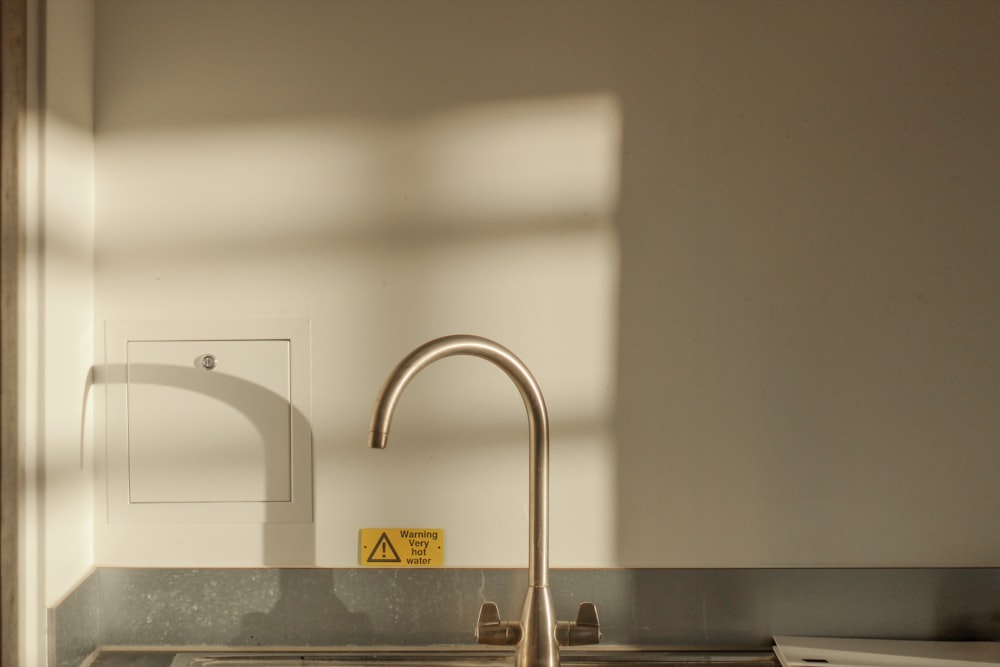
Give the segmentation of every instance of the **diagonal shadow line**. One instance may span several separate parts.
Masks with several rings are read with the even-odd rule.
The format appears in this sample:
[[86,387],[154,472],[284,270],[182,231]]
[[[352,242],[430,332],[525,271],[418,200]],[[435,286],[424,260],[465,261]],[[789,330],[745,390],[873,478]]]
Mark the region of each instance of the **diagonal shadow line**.
[[[277,411],[288,410],[291,442],[295,442],[300,435],[306,439],[311,457],[313,432],[309,420],[288,398],[256,383],[222,372],[164,364],[141,363],[137,364],[108,364],[92,366],[87,376],[83,412],[81,420],[81,461],[85,444],[85,426],[87,414],[87,401],[94,385],[131,384],[155,385],[191,391],[220,401],[236,410],[251,423],[264,442],[271,416]],[[287,474],[288,489],[292,488],[294,450],[290,450]],[[271,488],[272,470],[265,471],[265,486]]]

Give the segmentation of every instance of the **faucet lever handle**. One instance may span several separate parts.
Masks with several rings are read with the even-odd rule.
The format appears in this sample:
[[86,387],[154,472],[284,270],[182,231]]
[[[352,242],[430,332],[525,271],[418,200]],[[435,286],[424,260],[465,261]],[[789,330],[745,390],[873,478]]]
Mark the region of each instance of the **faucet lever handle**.
[[576,622],[558,622],[556,630],[557,641],[561,646],[598,644],[601,636],[599,620],[596,608],[593,602],[582,602],[579,607]]
[[517,644],[521,636],[520,624],[516,622],[502,622],[497,605],[492,602],[484,602],[481,607],[476,629],[476,637],[477,643],[482,644],[508,646]]
[[600,625],[598,616],[596,606],[593,602],[584,602],[580,604],[576,621],[577,626],[599,628]]

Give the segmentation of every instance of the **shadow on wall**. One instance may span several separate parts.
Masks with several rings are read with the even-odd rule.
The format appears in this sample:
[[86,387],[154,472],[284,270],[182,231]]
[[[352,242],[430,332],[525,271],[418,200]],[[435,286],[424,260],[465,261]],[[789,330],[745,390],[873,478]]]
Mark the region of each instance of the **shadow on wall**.
[[[552,506],[566,518],[555,523],[553,556],[558,566],[612,565],[615,540],[614,407],[618,244],[614,221],[617,199],[621,109],[614,94],[594,93],[478,104],[407,120],[323,118],[273,124],[112,134],[105,142],[124,164],[157,155],[143,171],[136,193],[168,181],[178,187],[180,204],[167,221],[149,212],[150,230],[141,238],[111,233],[103,249],[101,268],[118,285],[146,283],[142,308],[182,285],[185,307],[202,302],[241,309],[239,316],[260,315],[271,299],[280,299],[284,312],[307,313],[316,327],[314,398],[327,408],[317,415],[317,485],[337,496],[327,507],[370,494],[371,479],[381,480],[381,504],[357,508],[353,521],[399,523],[400,509],[415,505],[395,476],[412,476],[413,466],[396,453],[389,464],[360,456],[373,395],[356,389],[381,381],[382,369],[420,342],[448,333],[480,333],[503,343],[528,360],[545,391],[553,427],[553,494],[586,506],[563,510],[559,499]],[[485,435],[522,448],[523,416],[504,382],[481,383],[460,365],[421,380],[424,389],[412,392],[399,414],[400,431],[431,441],[414,451],[441,459],[458,450],[480,462],[484,450],[464,447]],[[494,546],[477,546],[474,535],[451,544],[457,564],[482,564],[482,553],[521,564],[524,553],[499,536],[522,534],[526,513],[505,513]],[[486,481],[505,503],[524,504],[504,475]],[[280,216],[295,222],[276,227],[277,212],[264,181],[281,184]],[[452,503],[426,511],[460,526]],[[441,465],[422,472],[428,488],[437,488]],[[328,286],[321,301],[309,294],[318,284]],[[265,163],[251,155],[263,145],[270,153]],[[169,303],[155,318],[171,317]],[[338,448],[335,461],[330,458],[329,442]],[[357,466],[345,479],[341,470]],[[333,198],[327,183],[337,183]]]
[[[188,368],[166,364],[131,363],[106,365],[94,368],[89,375],[85,396],[90,393],[91,383],[105,385],[126,385],[132,392],[143,386],[156,386],[208,398],[241,416],[258,436],[227,444],[231,452],[220,457],[197,457],[198,470],[192,470],[192,458],[169,448],[161,448],[145,474],[158,478],[148,481],[160,487],[187,488],[201,480],[210,487],[214,480],[234,475],[236,469],[249,468],[243,475],[260,478],[250,481],[263,497],[285,494],[289,502],[296,491],[292,485],[292,450],[287,446],[271,446],[277,434],[272,415],[287,414],[287,433],[298,433],[311,443],[312,429],[308,419],[285,396],[248,380],[219,372],[207,373],[194,367]],[[275,503],[264,501],[264,513],[260,520],[262,564],[267,565],[282,564],[280,541],[283,537],[273,535],[272,524],[283,520],[273,517]],[[109,494],[127,489],[129,503],[136,502],[133,486],[136,482],[135,461],[137,454],[131,440],[134,430],[129,424],[122,459],[128,461],[128,467],[116,471],[127,476],[125,480],[108,480],[109,505],[114,501]],[[302,565],[315,564],[315,531],[308,531],[308,537],[302,535],[296,543],[296,557]],[[114,470],[113,460],[118,445],[108,445],[108,475]],[[225,497],[212,497],[204,502],[223,502]],[[251,458],[260,464],[256,466],[247,465],[246,458]],[[204,487],[205,494],[215,493],[212,488]],[[176,451],[191,451],[186,445]],[[127,421],[131,414],[126,410],[124,417]],[[85,400],[83,421],[87,417]],[[166,392],[165,397],[180,395]],[[186,437],[181,432],[176,437]]]
[[[482,383],[461,365],[421,379],[396,418],[400,433],[426,435],[427,447],[401,447],[387,457],[372,457],[361,449],[375,391],[389,365],[416,345],[447,333],[475,333],[499,341],[525,359],[545,392],[552,426],[553,564],[571,566],[613,565],[617,540],[615,411],[620,197],[624,116],[619,50],[630,37],[614,7],[584,2],[569,12],[557,5],[324,3],[188,3],[125,3],[112,1],[99,6],[96,104],[99,184],[98,320],[177,319],[305,316],[314,323],[314,416],[317,505],[324,513],[318,547],[325,564],[355,562],[343,538],[362,525],[391,525],[428,518],[445,528],[469,525],[454,497],[488,497],[517,511],[499,513],[494,531],[464,530],[449,541],[450,565],[523,565],[525,551],[506,537],[524,533],[523,460],[465,444],[486,439],[523,451],[523,413],[503,380]],[[425,489],[450,489],[416,498],[408,491],[417,476]],[[470,479],[472,465],[496,471],[485,480]],[[378,502],[356,503],[379,483]]]
[[357,645],[365,643],[372,635],[371,622],[365,613],[351,612],[336,594],[334,578],[335,574],[333,570],[291,570],[283,569],[278,571],[279,598],[272,608],[265,612],[252,612],[242,616],[240,632],[228,643],[233,646],[275,646]]

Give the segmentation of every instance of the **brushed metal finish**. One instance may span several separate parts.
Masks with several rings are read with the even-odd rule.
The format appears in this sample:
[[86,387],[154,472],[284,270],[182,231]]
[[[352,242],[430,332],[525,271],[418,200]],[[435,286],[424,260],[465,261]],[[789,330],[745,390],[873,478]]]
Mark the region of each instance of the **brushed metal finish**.
[[[471,355],[490,361],[502,369],[514,383],[523,398],[529,424],[529,523],[528,586],[519,623],[502,623],[495,604],[488,602],[483,605],[476,630],[477,642],[485,644],[516,645],[516,667],[557,667],[559,663],[559,645],[552,593],[549,588],[548,559],[549,533],[548,529],[549,459],[548,419],[545,401],[536,380],[521,360],[508,349],[489,339],[468,335],[452,335],[429,341],[406,356],[392,372],[378,395],[371,421],[369,446],[380,449],[386,447],[393,412],[406,386],[418,372],[437,360],[454,355]],[[568,642],[575,638],[577,643],[597,643],[600,634],[596,610],[590,602],[581,606],[580,619],[586,619],[585,630],[574,632],[571,624],[563,624],[558,633]]]
[[[168,667],[303,667],[307,666],[370,667],[508,667],[510,655],[493,651],[444,648],[410,650],[391,647],[369,651],[347,650],[329,650],[244,652],[230,651],[178,653]],[[714,667],[777,667],[778,662],[771,651],[647,651],[627,649],[617,649],[610,651],[596,651],[578,652],[566,656],[565,664],[569,667],[690,667],[710,665]]]
[[529,423],[529,553],[528,570],[530,586],[543,587],[548,585],[548,419],[543,395],[536,381],[528,369],[512,352],[488,339],[466,335],[454,335],[433,340],[419,347],[402,360],[391,373],[378,396],[371,420],[369,446],[380,449],[386,446],[394,410],[406,386],[419,371],[438,360],[455,355],[472,355],[490,361],[502,369],[516,385],[524,401]]

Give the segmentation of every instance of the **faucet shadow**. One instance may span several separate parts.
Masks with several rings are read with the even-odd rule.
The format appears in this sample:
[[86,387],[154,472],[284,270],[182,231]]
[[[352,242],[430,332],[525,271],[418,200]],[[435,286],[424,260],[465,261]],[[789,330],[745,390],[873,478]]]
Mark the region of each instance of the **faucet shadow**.
[[[88,396],[93,385],[107,385],[132,383],[177,388],[210,397],[238,411],[256,430],[262,441],[271,430],[264,416],[283,410],[289,410],[289,425],[293,433],[303,434],[308,443],[308,457],[312,456],[312,426],[308,417],[289,402],[288,398],[250,381],[223,373],[207,373],[194,367],[186,368],[165,364],[141,363],[137,364],[108,364],[92,367],[87,376],[84,394]],[[281,533],[274,535],[273,526],[266,518],[261,524],[262,552],[262,564],[266,566],[293,565],[301,567],[315,565],[315,530],[298,531],[296,547],[292,555],[280,545]],[[290,470],[276,471],[268,467],[264,471],[264,487],[269,490],[289,484]],[[80,423],[85,425],[86,415],[85,409]],[[81,435],[81,451],[84,445]]]
[[357,645],[368,643],[373,634],[372,625],[366,613],[353,612],[336,596],[333,571],[322,569],[277,569],[279,598],[268,612],[255,611],[245,614],[241,620],[239,632],[228,642],[233,646],[312,646]]

